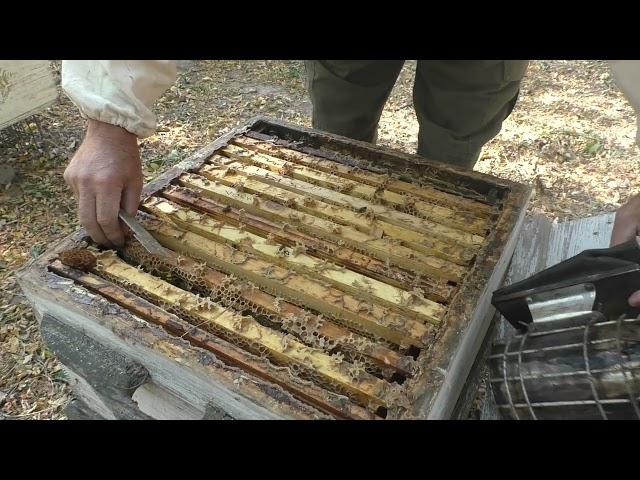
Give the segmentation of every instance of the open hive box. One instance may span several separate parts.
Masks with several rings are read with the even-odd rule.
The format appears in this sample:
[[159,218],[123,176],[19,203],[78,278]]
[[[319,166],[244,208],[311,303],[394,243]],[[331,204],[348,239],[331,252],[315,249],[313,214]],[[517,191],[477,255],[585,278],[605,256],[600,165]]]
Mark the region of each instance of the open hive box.
[[148,254],[134,238],[119,252],[101,251],[87,244],[84,231],[69,237],[21,272],[20,283],[36,310],[45,340],[69,371],[78,401],[75,407],[85,415],[101,418],[449,418],[491,320],[490,294],[499,285],[509,262],[530,191],[527,187],[329,134],[258,117],[242,128],[229,133],[145,187],[138,219],[171,254],[166,259]]

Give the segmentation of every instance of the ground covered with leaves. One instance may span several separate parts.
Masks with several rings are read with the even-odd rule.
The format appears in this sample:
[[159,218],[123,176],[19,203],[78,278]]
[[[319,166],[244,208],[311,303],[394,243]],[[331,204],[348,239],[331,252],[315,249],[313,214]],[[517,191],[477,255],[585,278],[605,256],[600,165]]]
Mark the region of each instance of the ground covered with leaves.
[[[592,215],[613,210],[640,189],[640,154],[634,143],[636,126],[634,114],[612,81],[605,61],[533,61],[523,84],[519,102],[498,136],[486,146],[476,170],[536,186],[536,193],[529,211],[561,219]],[[61,178],[67,162],[83,138],[84,124],[75,107],[61,93],[60,102],[39,115],[0,132],[0,418],[43,419],[64,419],[63,410],[71,395],[64,375],[54,356],[43,346],[34,315],[16,283],[15,271],[78,227],[73,197]],[[156,107],[159,123],[158,133],[140,142],[147,181],[213,140],[259,113],[310,127],[311,106],[304,87],[304,68],[301,61],[182,61],[178,82],[161,98]],[[418,127],[411,100],[415,62],[407,62],[383,113],[378,143],[414,153],[417,143]],[[52,63],[59,78],[59,62]]]

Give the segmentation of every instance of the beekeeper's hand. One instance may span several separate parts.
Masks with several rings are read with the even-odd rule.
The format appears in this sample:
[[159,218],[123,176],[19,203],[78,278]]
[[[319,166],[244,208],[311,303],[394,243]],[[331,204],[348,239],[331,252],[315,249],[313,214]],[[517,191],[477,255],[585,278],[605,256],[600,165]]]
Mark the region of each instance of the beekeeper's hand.
[[[619,208],[616,214],[611,241],[611,247],[628,241],[640,235],[640,195],[630,198],[626,204]],[[629,305],[636,307],[640,307],[640,291],[636,291],[629,299]]]
[[78,203],[79,219],[94,241],[108,247],[121,247],[124,242],[124,228],[119,220],[118,213],[121,207],[130,214],[135,215],[139,204],[143,181],[140,156],[136,136],[123,128],[94,120],[89,120],[89,126],[84,140],[73,157],[64,173],[64,179],[71,187]]

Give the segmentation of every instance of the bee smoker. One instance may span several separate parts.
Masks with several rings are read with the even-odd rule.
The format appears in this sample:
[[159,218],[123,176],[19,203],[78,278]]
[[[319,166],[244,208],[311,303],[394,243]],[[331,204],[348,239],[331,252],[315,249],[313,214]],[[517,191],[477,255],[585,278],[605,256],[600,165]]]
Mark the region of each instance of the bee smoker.
[[635,240],[613,248],[588,250],[522,281],[495,292],[491,302],[518,331],[512,338],[494,345],[489,359],[490,381],[497,405],[504,418],[515,419],[640,419],[640,310],[630,307],[627,300],[632,293],[640,289],[640,247]]

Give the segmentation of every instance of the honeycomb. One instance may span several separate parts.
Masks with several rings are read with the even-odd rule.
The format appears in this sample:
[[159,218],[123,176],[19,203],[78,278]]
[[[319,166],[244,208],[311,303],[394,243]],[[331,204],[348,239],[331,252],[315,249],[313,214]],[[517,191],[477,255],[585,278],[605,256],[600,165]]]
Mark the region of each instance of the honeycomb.
[[95,267],[97,262],[97,259],[95,255],[86,249],[82,248],[73,249],[61,252],[58,257],[63,264],[83,271],[88,271]]
[[496,207],[487,200],[458,194],[433,184],[420,185],[396,175],[365,170],[248,135],[239,135],[219,149],[202,165],[181,175],[143,202],[137,219],[170,253],[164,258],[149,253],[131,236],[119,252],[77,248],[58,255],[62,264],[106,280],[181,318],[195,331],[203,331],[220,338],[246,352],[249,358],[263,359],[289,375],[292,395],[299,396],[299,384],[308,385],[313,397],[315,408],[336,411],[326,398],[336,395],[380,418],[395,418],[410,407],[413,396],[404,386],[422,372],[418,360],[430,348],[442,328],[446,313],[496,221]]

